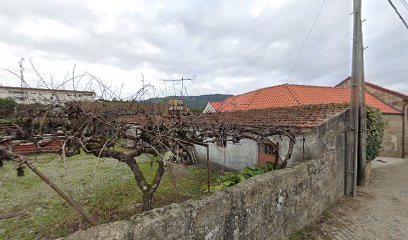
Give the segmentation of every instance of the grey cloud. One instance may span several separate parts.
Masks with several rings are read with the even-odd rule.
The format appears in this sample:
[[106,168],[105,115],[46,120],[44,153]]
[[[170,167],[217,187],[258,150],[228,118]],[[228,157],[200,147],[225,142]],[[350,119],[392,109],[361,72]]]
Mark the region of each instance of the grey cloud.
[[[201,88],[203,94],[212,91],[239,93],[283,82],[322,85],[333,85],[347,77],[350,72],[351,48],[351,1],[327,1],[315,28],[291,77],[289,72],[315,15],[322,1],[309,1],[291,0],[281,8],[265,8],[257,18],[253,18],[247,13],[254,1],[235,0],[223,1],[210,1],[155,1],[154,5],[160,6],[158,11],[147,18],[131,9],[125,9],[118,19],[120,27],[111,32],[103,33],[96,31],[95,27],[100,19],[91,10],[92,6],[72,1],[62,3],[53,1],[14,1],[1,8],[0,13],[7,21],[16,23],[30,16],[53,19],[83,31],[87,35],[83,38],[63,40],[49,39],[38,41],[14,32],[10,26],[3,22],[2,29],[9,28],[8,33],[0,33],[0,42],[24,48],[40,50],[84,62],[93,63],[114,64],[118,69],[131,70],[140,68],[146,64],[167,75],[178,74],[197,75],[197,86],[211,85],[212,89]],[[366,26],[365,38],[370,47],[366,52],[366,72],[367,80],[398,88],[402,91],[408,92],[408,84],[404,84],[407,75],[408,51],[406,44],[408,36],[393,18],[393,13],[389,14],[382,4],[367,1],[369,21]],[[215,79],[244,79],[253,79],[241,84],[234,84],[226,88]],[[144,43],[157,48],[158,52],[145,52]],[[385,28],[380,21],[394,22]],[[375,13],[369,12],[382,10],[378,20]]]
[[6,17],[11,21],[9,23],[11,28],[17,22],[25,18],[29,18],[34,16],[62,21],[66,24],[72,26],[76,26],[80,25],[84,26],[98,20],[96,17],[85,4],[81,4],[81,2],[69,1],[63,1],[43,0],[39,1],[33,0],[12,0],[14,1],[0,0],[0,12],[1,16]]

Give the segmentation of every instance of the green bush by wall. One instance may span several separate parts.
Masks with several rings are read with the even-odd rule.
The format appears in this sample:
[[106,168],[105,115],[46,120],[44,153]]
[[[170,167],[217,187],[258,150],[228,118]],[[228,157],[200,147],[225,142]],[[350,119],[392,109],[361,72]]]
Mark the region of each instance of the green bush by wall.
[[384,133],[384,125],[383,116],[381,112],[381,111],[376,108],[368,106],[367,105],[366,111],[367,109],[367,146],[366,153],[367,161],[371,161],[376,158],[379,154],[381,147],[383,137]]

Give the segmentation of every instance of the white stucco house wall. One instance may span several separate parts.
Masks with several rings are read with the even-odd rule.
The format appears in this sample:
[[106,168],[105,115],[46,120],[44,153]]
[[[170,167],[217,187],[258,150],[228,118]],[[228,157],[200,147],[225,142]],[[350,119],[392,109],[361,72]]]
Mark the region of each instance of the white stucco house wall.
[[208,102],[204,110],[203,109],[203,113],[212,113],[217,112],[217,109],[221,106],[223,102]]
[[36,103],[47,104],[54,102],[82,101],[95,101],[96,94],[92,91],[76,91],[72,90],[52,89],[34,88],[16,87],[4,86],[0,86],[0,98],[10,98],[14,100],[20,104],[32,104]]

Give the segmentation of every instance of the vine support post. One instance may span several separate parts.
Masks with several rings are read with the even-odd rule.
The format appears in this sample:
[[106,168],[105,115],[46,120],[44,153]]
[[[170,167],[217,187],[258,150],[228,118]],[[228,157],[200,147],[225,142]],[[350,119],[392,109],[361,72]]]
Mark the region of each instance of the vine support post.
[[209,145],[208,143],[206,147],[207,157],[207,189],[209,193],[210,191],[211,185],[211,181],[210,177],[211,179],[210,168],[209,152]]
[[32,164],[26,159],[24,160],[25,165],[39,177],[46,183],[60,196],[78,212],[87,222],[96,227],[97,223],[90,215],[89,214],[89,213],[84,210],[76,201],[66,194],[55,184],[45,175],[40,171]]

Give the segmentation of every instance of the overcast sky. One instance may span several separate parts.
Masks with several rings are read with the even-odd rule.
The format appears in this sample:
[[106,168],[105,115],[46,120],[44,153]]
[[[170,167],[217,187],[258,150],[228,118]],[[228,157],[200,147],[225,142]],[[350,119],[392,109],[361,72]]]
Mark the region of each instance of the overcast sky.
[[[263,87],[286,83],[332,86],[350,75],[352,24],[352,0],[327,0],[315,27],[291,76],[290,71],[314,18],[323,0],[205,0],[171,0],[140,1],[62,0],[0,0],[0,84],[19,86],[19,80],[3,69],[18,71],[18,60],[24,56],[25,74],[27,82],[34,87],[39,83],[30,66],[30,58],[48,83],[53,76],[53,84],[61,83],[76,63],[77,74],[86,71],[98,77],[118,92],[123,82],[122,95],[127,95],[141,88],[142,73],[146,82],[155,86],[156,90],[152,95],[174,94],[174,86],[161,80],[195,76],[195,80],[185,84],[189,95],[216,93],[226,93],[237,94]],[[366,0],[364,4],[364,41],[368,48],[365,52],[366,80],[408,94],[408,33],[386,0]],[[407,20],[408,12],[398,1],[393,0]]]

